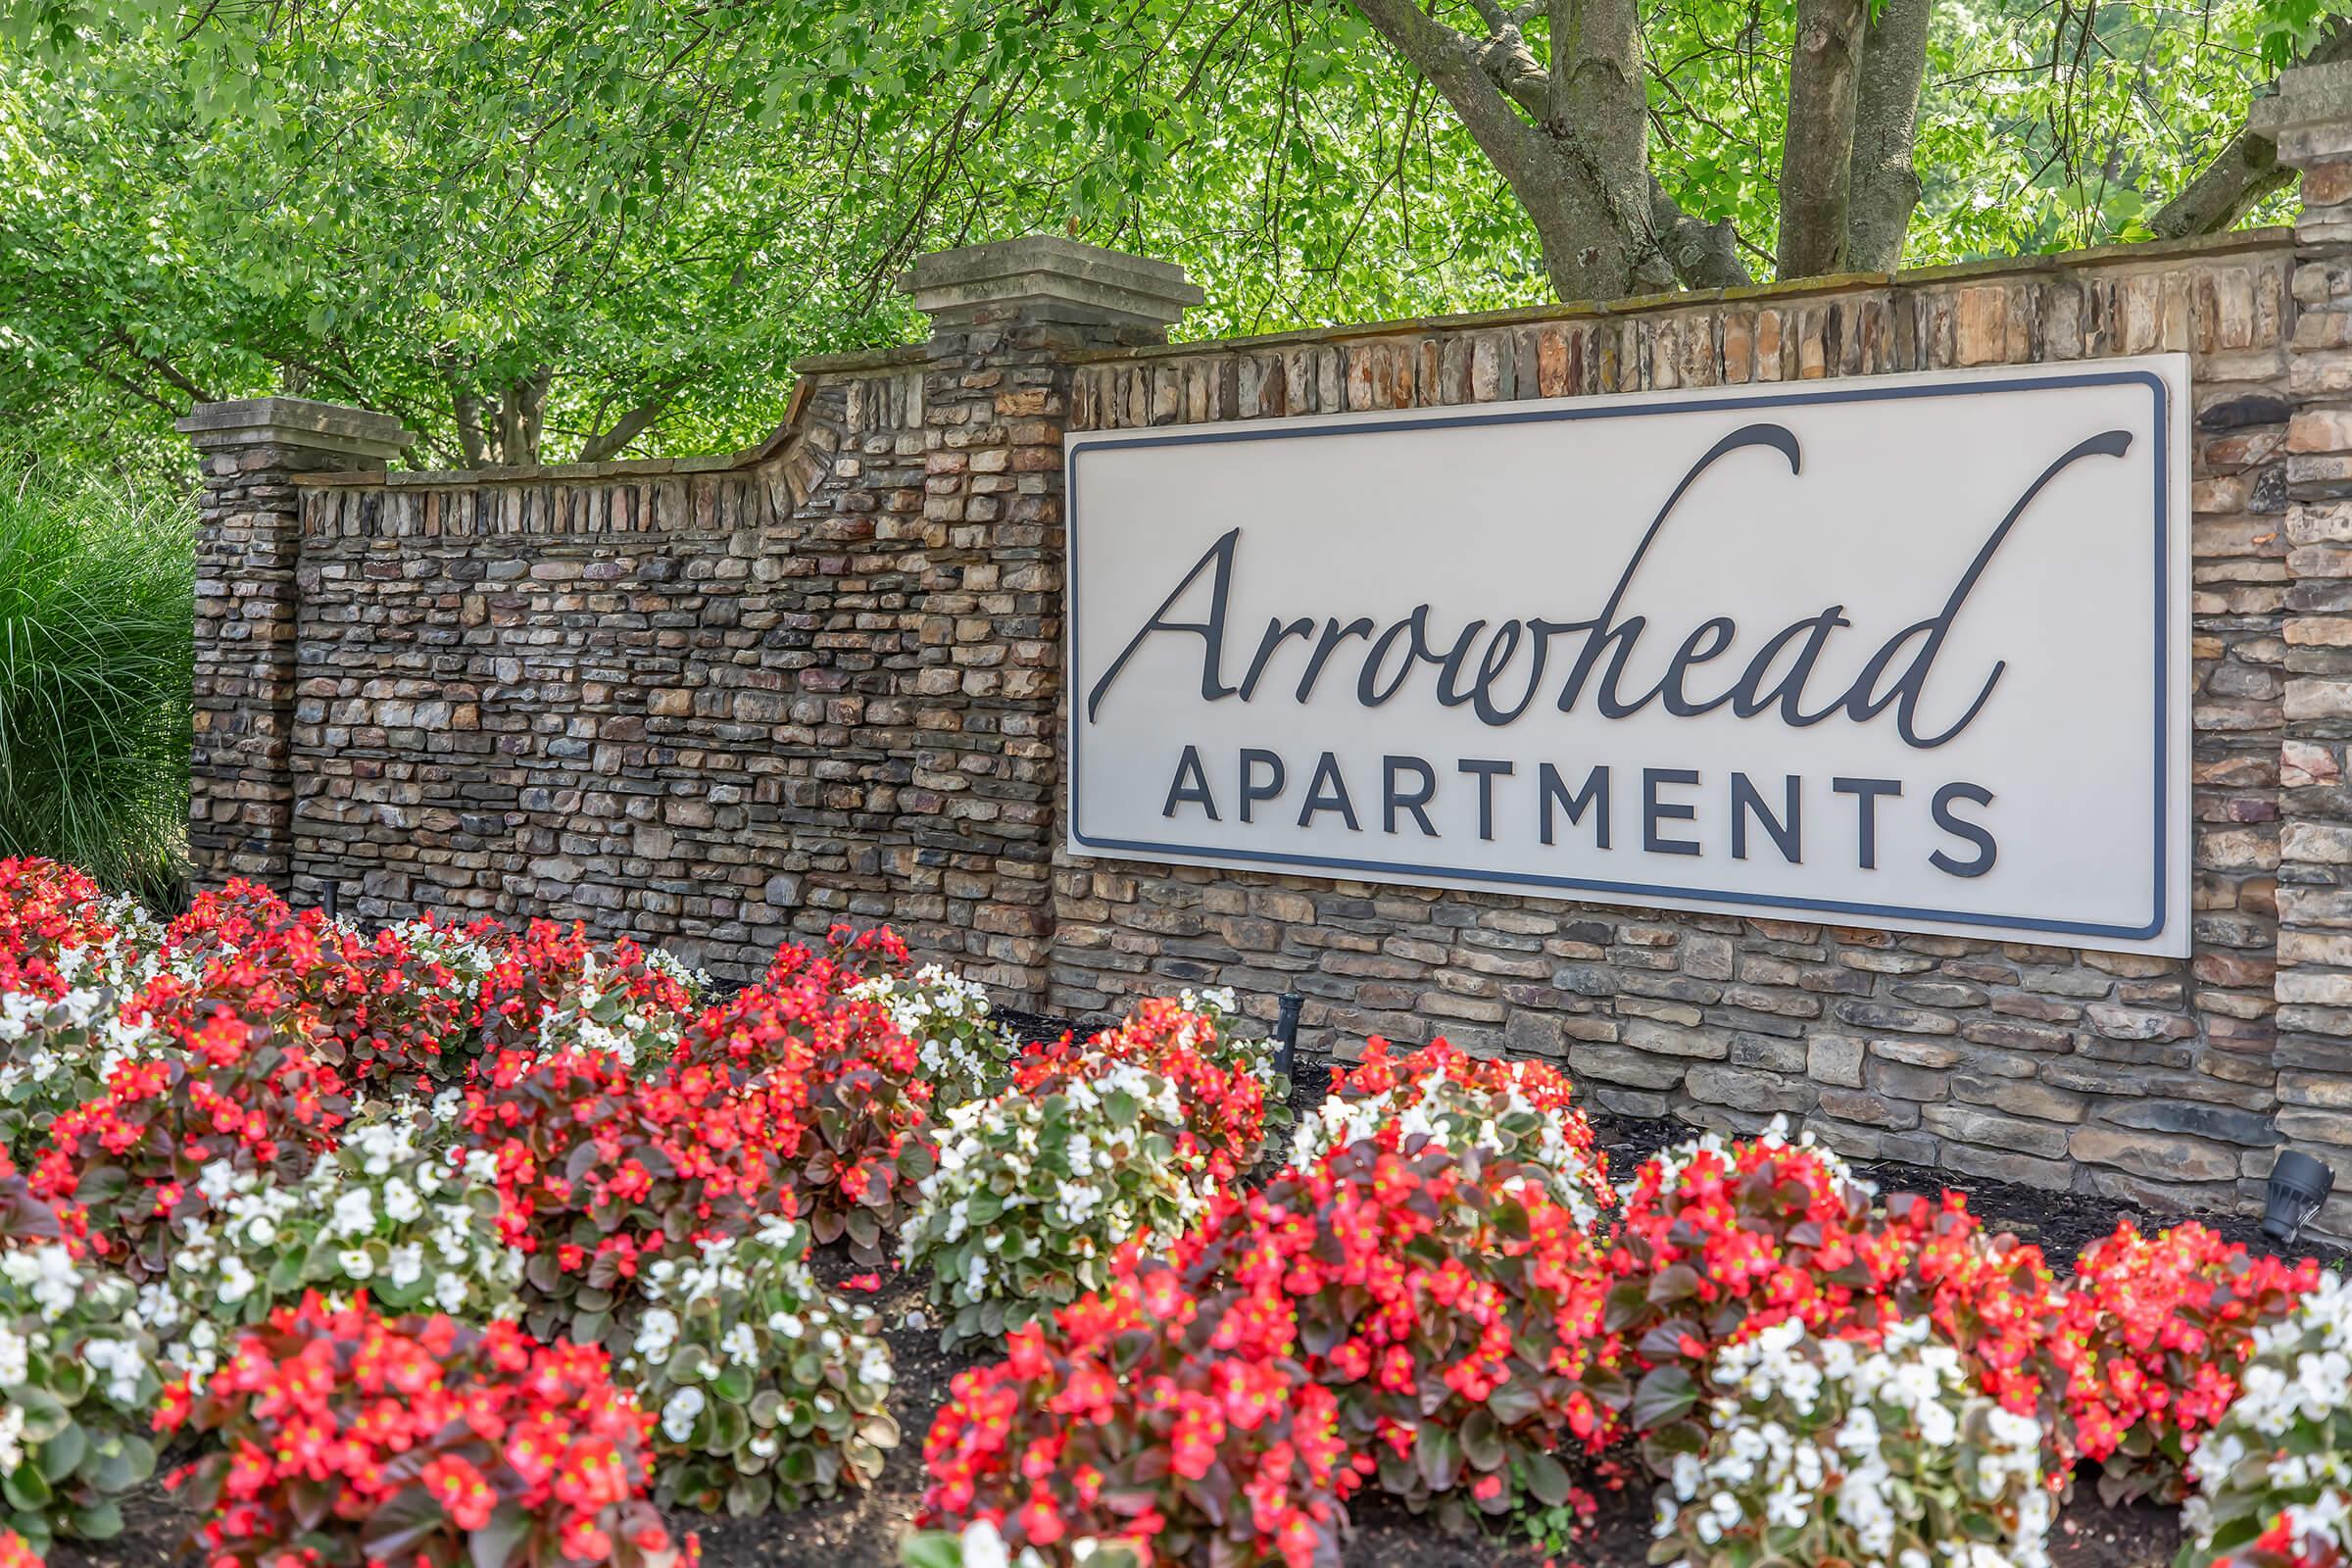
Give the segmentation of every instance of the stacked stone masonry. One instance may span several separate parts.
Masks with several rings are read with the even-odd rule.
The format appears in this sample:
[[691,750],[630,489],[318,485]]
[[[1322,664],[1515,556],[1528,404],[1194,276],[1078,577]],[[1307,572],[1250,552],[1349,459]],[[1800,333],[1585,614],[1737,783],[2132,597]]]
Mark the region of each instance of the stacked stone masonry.
[[[2352,114],[2332,117],[2279,140],[2308,172],[2298,230],[1809,285],[1166,346],[1183,295],[1171,270],[1052,241],[952,253],[913,289],[936,328],[927,346],[802,366],[792,417],[768,444],[734,458],[455,475],[367,471],[371,460],[259,446],[208,477],[208,588],[200,612],[199,876],[256,871],[373,919],[446,910],[548,915],[665,943],[727,978],[749,977],[773,943],[844,920],[894,922],[922,954],[959,963],[1020,1004],[1092,1015],[1183,984],[1232,983],[1268,1016],[1280,991],[1305,993],[1309,1043],[1348,1050],[1370,1033],[1561,1059],[1598,1106],[1745,1130],[1783,1113],[1853,1153],[2160,1203],[2246,1207],[2286,1143],[2352,1164]],[[2194,359],[2194,955],[2186,960],[1069,858],[1060,843],[1061,436],[1070,431],[2173,352]],[[2337,1200],[2323,1227],[2352,1236],[2352,1201]]]
[[1099,356],[1078,371],[1075,426],[1114,428],[2085,359],[2177,350],[2193,355],[2195,953],[2190,961],[1512,898],[1064,858],[1058,869],[1053,1002],[1091,1011],[1185,981],[1307,995],[1306,1025],[1350,1042],[1371,1034],[1556,1058],[1603,1108],[1749,1131],[1784,1113],[1848,1153],[2138,1200],[2231,1208],[2257,1195],[2277,1146],[2274,990],[2284,644],[2292,247],[2275,233],[2185,254],[2109,253],[2028,268],[1965,270],[1591,316],[1570,314]]

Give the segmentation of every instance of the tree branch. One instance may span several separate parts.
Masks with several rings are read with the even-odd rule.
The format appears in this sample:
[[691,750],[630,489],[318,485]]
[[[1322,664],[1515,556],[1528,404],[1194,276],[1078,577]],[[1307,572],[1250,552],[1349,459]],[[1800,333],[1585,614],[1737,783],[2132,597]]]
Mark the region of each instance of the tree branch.
[[1710,223],[1684,211],[1653,175],[1649,176],[1651,222],[1662,252],[1678,279],[1689,288],[1721,288],[1746,286],[1754,280],[1740,258],[1740,241],[1735,224],[1728,219]]
[[1435,85],[1486,154],[1525,201],[1524,183],[1531,183],[1540,175],[1542,160],[1536,144],[1537,131],[1517,116],[1510,101],[1478,62],[1476,43],[1421,12],[1410,0],[1352,0],[1356,9],[1406,62]]
[[[2278,164],[2275,139],[2248,128],[2240,131],[2203,172],[2149,218],[2149,227],[2158,238],[2178,238],[2225,231],[2239,222],[2260,201],[2292,181],[2295,171]],[[2298,64],[2319,65],[2352,58],[2352,21],[2339,20]]]
[[1858,270],[1891,272],[1900,267],[1908,225],[1923,188],[1914,164],[1918,110],[1935,0],[1882,0],[1880,12],[1870,24],[1863,48],[1854,122],[1845,266]]
[[601,433],[589,435],[584,441],[574,461],[584,463],[601,462],[620,452],[656,421],[675,396],[678,389],[674,386],[658,393],[625,412],[613,424]]

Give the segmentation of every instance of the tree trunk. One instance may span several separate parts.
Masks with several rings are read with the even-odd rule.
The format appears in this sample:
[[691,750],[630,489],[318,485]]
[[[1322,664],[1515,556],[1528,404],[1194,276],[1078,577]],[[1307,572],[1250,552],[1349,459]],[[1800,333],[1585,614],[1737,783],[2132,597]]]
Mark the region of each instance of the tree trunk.
[[453,414],[465,463],[469,467],[478,468],[488,465],[488,445],[482,421],[482,410],[479,398],[470,391],[453,386]]
[[1886,0],[1868,28],[1860,69],[1850,164],[1850,200],[1845,266],[1856,270],[1891,272],[1900,267],[1910,220],[1922,191],[1914,161],[1917,122],[1934,0]]
[[1798,0],[1780,186],[1779,276],[1786,279],[1844,270],[1860,59],[1869,0]]
[[553,373],[543,368],[505,387],[498,416],[498,464],[518,466],[534,465],[539,461],[539,447],[545,401]]

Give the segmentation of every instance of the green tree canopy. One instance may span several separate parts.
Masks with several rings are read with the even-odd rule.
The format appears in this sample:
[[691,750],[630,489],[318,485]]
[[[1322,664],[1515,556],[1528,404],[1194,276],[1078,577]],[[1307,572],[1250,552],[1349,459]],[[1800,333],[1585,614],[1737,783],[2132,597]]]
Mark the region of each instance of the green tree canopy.
[[95,461],[175,457],[168,420],[194,401],[285,389],[385,410],[422,433],[418,463],[457,466],[728,447],[773,425],[799,354],[905,339],[914,329],[893,280],[924,249],[1054,229],[1185,263],[1211,298],[1185,325],[1193,335],[2068,246],[2217,228],[2286,210],[2273,150],[2243,130],[2249,98],[2290,59],[2347,47],[2321,0],[373,0],[356,7],[306,0],[0,0],[0,404],[24,441]]

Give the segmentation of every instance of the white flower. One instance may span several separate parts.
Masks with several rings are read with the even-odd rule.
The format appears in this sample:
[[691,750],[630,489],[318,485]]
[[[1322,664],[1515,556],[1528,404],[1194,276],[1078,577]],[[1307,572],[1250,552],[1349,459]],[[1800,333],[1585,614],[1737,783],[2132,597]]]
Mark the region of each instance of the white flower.
[[366,1187],[355,1187],[338,1196],[333,1206],[330,1234],[346,1236],[367,1234],[374,1229],[373,1193]]
[[966,1526],[960,1538],[960,1555],[963,1568],[1011,1568],[1005,1543],[997,1528],[985,1518],[973,1521]]
[[651,1361],[665,1361],[677,1336],[679,1324],[674,1314],[664,1308],[657,1307],[649,1310],[640,1322],[639,1330],[632,1347],[637,1354]]
[[690,1440],[695,1422],[707,1404],[707,1397],[700,1389],[689,1386],[678,1389],[663,1405],[661,1414],[661,1424],[664,1435],[673,1443],[682,1445]]
[[222,1304],[233,1307],[251,1294],[259,1282],[254,1274],[238,1258],[230,1257],[222,1260],[220,1280],[216,1293]]

